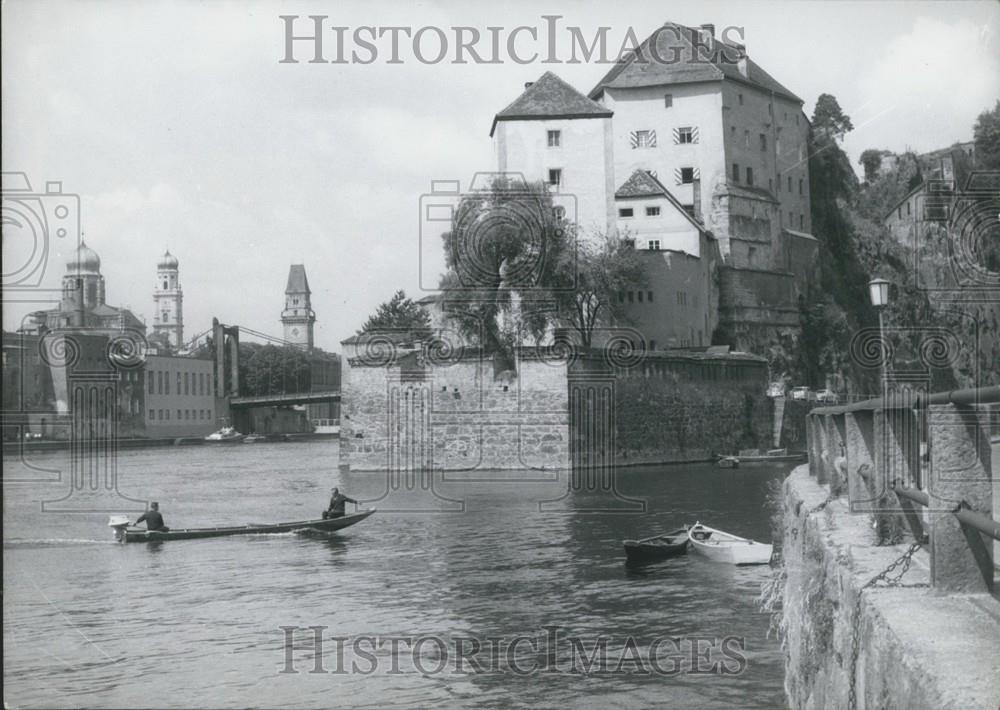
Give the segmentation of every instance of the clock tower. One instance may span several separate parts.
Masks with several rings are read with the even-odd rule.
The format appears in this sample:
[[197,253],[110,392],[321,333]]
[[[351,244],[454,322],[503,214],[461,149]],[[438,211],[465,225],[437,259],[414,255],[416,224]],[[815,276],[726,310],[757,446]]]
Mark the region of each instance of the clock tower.
[[281,318],[284,330],[284,340],[306,350],[311,350],[314,345],[314,329],[315,315],[311,307],[311,293],[308,283],[304,266],[300,264],[294,264],[290,267],[285,294],[285,305]]

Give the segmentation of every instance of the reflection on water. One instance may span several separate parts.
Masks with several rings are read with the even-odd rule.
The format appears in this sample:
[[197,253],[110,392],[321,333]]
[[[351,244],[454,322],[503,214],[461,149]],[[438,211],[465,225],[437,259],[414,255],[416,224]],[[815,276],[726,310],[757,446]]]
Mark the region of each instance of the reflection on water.
[[[580,513],[595,501],[563,498],[557,512],[539,512],[539,501],[559,499],[566,485],[558,480],[525,482],[510,474],[479,482],[437,481],[441,496],[462,502],[463,513],[380,513],[334,535],[285,534],[133,545],[112,545],[105,515],[40,515],[38,505],[58,484],[4,485],[5,701],[16,707],[90,706],[299,707],[525,706],[720,707],[771,708],[784,705],[782,658],[776,642],[765,638],[768,619],[753,606],[767,567],[736,568],[685,555],[642,568],[626,568],[621,540],[651,535],[697,520],[764,541],[770,541],[764,484],[788,470],[724,470],[701,465],[623,470],[618,477],[622,494],[647,501],[647,514]],[[742,675],[533,673],[387,673],[390,650],[379,649],[377,673],[313,674],[308,637],[298,635],[294,661],[303,672],[284,675],[284,626],[304,627],[323,626],[327,656],[336,636],[435,634],[445,638],[536,636],[557,625],[560,635],[589,639],[607,636],[612,653],[631,636],[644,655],[656,637],[746,637],[747,668]],[[120,484],[128,496],[160,501],[168,526],[179,527],[312,518],[324,507],[332,484],[360,499],[379,497],[387,488],[384,476],[336,472],[336,442],[217,448],[198,447],[125,451],[119,457]],[[57,469],[65,466],[65,454],[49,453],[32,463]],[[552,657],[565,662],[563,646]]]

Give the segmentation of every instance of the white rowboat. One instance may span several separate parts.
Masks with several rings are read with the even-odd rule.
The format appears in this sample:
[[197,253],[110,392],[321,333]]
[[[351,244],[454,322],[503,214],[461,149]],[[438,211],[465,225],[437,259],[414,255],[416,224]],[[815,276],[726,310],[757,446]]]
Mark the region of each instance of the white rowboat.
[[760,543],[712,528],[697,522],[688,529],[688,537],[692,550],[714,561],[738,565],[768,564],[772,554],[772,545]]

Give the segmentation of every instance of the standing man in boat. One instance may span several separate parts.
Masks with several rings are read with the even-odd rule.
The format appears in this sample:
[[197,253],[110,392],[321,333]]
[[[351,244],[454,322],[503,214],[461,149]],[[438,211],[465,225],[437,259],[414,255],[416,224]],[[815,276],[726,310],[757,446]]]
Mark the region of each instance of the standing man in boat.
[[322,515],[323,519],[329,519],[343,517],[345,514],[345,502],[351,502],[357,504],[356,500],[340,493],[339,488],[335,487],[331,489],[331,497],[328,509],[324,511]]
[[136,520],[135,525],[145,521],[148,531],[168,532],[169,528],[164,525],[163,517],[159,511],[159,507],[158,502],[150,502],[150,509],[145,512]]

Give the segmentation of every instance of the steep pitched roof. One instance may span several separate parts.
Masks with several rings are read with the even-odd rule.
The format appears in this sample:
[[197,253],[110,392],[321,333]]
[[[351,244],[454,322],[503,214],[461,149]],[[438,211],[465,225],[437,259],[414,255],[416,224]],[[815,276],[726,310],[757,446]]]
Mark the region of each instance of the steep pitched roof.
[[637,169],[616,191],[615,200],[633,198],[659,196],[665,197],[692,225],[700,231],[706,231],[705,226],[700,222],[692,217],[676,197],[655,177],[645,170]]
[[290,267],[285,293],[287,294],[298,293],[311,293],[306,276],[304,265],[298,264],[293,264]]
[[[590,98],[597,99],[606,88],[631,88],[729,79],[781,95],[791,100],[802,103],[801,99],[781,84],[747,56],[747,77],[741,75],[738,65],[740,49],[712,37],[702,42],[697,29],[668,22],[647,38],[639,47],[618,63],[603,77],[589,94]],[[655,37],[655,48],[650,44]]]
[[536,81],[528,86],[519,97],[496,115],[491,128],[490,135],[494,133],[497,122],[503,120],[538,120],[548,118],[592,118],[609,117],[613,115],[612,111],[590,99],[552,72],[548,70]]
[[632,174],[616,191],[615,198],[622,198],[652,196],[664,196],[669,193],[664,186],[646,170],[637,169]]

